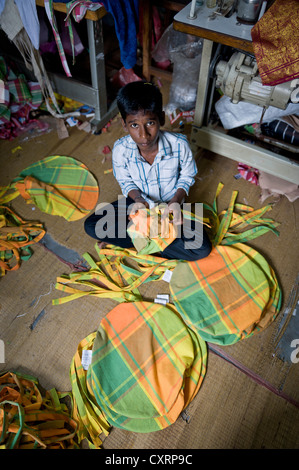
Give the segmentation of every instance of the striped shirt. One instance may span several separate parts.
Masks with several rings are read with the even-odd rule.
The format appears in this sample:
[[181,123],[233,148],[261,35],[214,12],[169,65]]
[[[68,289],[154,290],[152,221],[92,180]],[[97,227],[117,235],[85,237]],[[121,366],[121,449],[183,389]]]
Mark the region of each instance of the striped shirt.
[[151,205],[152,202],[169,202],[176,192],[178,188],[183,188],[187,195],[190,187],[194,184],[194,177],[197,173],[197,168],[187,138],[183,135],[160,130],[158,144],[158,152],[153,163],[149,164],[140,154],[137,145],[129,135],[121,138],[115,142],[112,153],[113,171],[123,194],[126,198],[131,190],[139,190],[146,201]]

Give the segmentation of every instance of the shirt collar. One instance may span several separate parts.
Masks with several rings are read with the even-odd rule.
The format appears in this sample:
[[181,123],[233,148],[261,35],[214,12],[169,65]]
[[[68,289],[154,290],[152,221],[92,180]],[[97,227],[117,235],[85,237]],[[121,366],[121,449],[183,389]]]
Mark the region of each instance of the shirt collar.
[[[158,144],[158,152],[156,156],[155,160],[161,160],[166,153],[167,152],[167,148],[169,148],[169,144],[165,138],[163,132],[159,131]],[[128,135],[128,143],[130,148],[135,151],[137,157],[143,160],[144,160],[142,156],[140,155],[138,147],[130,135]]]

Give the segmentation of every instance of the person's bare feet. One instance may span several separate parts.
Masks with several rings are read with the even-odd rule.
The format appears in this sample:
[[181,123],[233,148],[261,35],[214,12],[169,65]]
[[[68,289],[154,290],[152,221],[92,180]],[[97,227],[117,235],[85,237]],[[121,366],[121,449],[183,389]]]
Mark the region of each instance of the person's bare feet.
[[129,69],[125,69],[123,66],[112,78],[111,81],[115,86],[122,87],[127,84],[131,82],[137,81],[141,81],[142,79],[138,76],[134,72],[133,68]]

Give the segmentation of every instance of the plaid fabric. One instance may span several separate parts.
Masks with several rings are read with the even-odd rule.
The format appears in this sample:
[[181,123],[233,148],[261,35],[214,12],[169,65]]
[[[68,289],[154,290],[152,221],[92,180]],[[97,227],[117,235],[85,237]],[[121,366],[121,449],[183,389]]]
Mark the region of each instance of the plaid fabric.
[[43,95],[40,86],[38,82],[28,82],[28,86],[31,94],[31,103],[32,108],[36,109],[37,108],[42,104],[43,100]]
[[[276,0],[260,19],[253,27],[251,31],[253,50],[257,62],[260,75],[263,85],[269,85],[274,86],[278,84],[293,80],[299,77],[299,52],[298,48],[299,34],[298,22],[299,12],[299,5],[298,0]],[[295,88],[297,82],[295,82],[294,87]]]
[[99,190],[97,181],[84,164],[70,157],[62,156],[50,156],[31,165],[21,172],[19,176],[15,178],[9,186],[0,188],[0,201],[4,203],[9,202],[20,194],[30,203],[35,204],[40,210],[49,214],[61,216],[70,221],[77,220],[87,215],[95,206],[98,200]]
[[90,448],[99,448],[102,443],[101,434],[108,435],[110,430],[110,426],[107,421],[101,410],[98,406],[92,391],[88,386],[86,379],[87,372],[82,365],[82,357],[83,351],[92,349],[96,333],[92,333],[83,340],[79,344],[75,355],[72,360],[70,370],[70,377],[72,389],[73,405],[73,417],[78,423],[77,437],[79,443],[85,438],[88,442]]
[[86,13],[87,10],[92,10],[94,11],[98,9],[103,7],[104,6],[100,4],[96,4],[91,1],[77,0],[73,0],[66,4],[67,13],[66,20],[72,12],[73,18],[74,16],[75,21],[79,23],[84,17]]
[[203,204],[205,217],[209,220],[209,227],[210,225],[209,235],[213,245],[230,245],[238,243],[245,243],[262,235],[271,230],[276,236],[280,235],[276,228],[280,224],[269,218],[263,218],[265,213],[273,208],[270,204],[259,209],[255,210],[250,206],[235,202],[239,192],[233,191],[228,209],[219,213],[217,205],[218,198],[223,188],[223,184],[219,182],[214,200],[213,205]]
[[77,444],[73,441],[77,430],[77,422],[71,418],[67,406],[61,402],[61,399],[70,394],[61,394],[54,389],[48,390],[44,396],[40,393],[38,386],[38,381],[33,377],[15,372],[8,372],[0,374],[0,449],[63,449],[78,448]]
[[31,257],[32,253],[30,246],[31,245],[40,241],[45,234],[42,224],[33,221],[27,222],[23,220],[8,207],[6,206],[0,206],[0,277],[6,274],[7,271],[12,271],[17,269],[20,267],[21,261],[27,260]]
[[[35,109],[39,107],[43,101],[43,97],[40,85],[36,82],[26,82],[25,76],[21,74],[17,77],[13,71],[6,65],[4,58],[0,56],[0,78],[3,82],[5,91],[5,100],[4,104],[0,99],[0,125],[6,125],[15,127],[15,125],[20,125],[20,122],[24,123],[24,120],[20,120],[22,116],[22,105],[27,105],[29,110],[32,108]],[[12,133],[8,130],[6,131],[2,129],[2,133],[0,137],[7,139]],[[29,116],[27,116],[26,120],[28,122]],[[14,117],[17,121],[12,121]],[[11,105],[15,105],[12,108]]]
[[20,75],[19,77],[15,79],[8,82],[9,90],[12,96],[12,102],[15,103],[23,103],[30,102],[32,98],[27,82],[24,76]]
[[214,247],[210,255],[206,258],[191,263],[181,263],[174,269],[170,284],[170,289],[175,306],[188,326],[198,333],[205,341],[225,345],[232,344],[265,329],[275,318],[279,311],[281,303],[281,292],[274,272],[265,259],[255,250],[243,244],[237,244],[233,246],[220,246]]
[[57,46],[61,61],[62,65],[67,76],[70,77],[72,76],[66,59],[61,39],[59,33],[57,24],[54,13],[53,4],[53,0],[45,0],[44,4],[48,19],[51,25],[54,36]]
[[128,227],[127,231],[132,240],[134,246],[139,254],[150,254],[162,251],[177,237],[177,230],[175,225],[171,223],[171,213],[169,218],[163,220],[158,205],[150,209],[139,210],[137,213],[130,215],[131,221]]
[[11,116],[11,112],[9,108],[4,104],[0,104],[0,128],[2,125],[9,124],[10,122]]
[[[93,296],[101,298],[110,298],[120,302],[135,302],[143,299],[138,289],[143,283],[152,281],[161,280],[166,270],[172,270],[177,264],[178,260],[170,260],[150,255],[138,255],[134,249],[124,249],[107,245],[105,249],[100,249],[96,243],[95,248],[100,259],[100,262],[95,262],[89,254],[85,253],[83,257],[89,263],[90,267],[88,271],[72,273],[68,275],[64,275],[57,278],[56,289],[70,295],[52,300],[53,305],[65,303],[86,296]],[[128,260],[137,264],[137,268],[132,267]]]
[[150,432],[162,429],[175,422],[182,410],[188,405],[200,388],[206,371],[206,345],[193,331],[188,328],[173,309],[161,305],[143,302],[121,304],[115,308],[102,320],[95,338],[92,353],[92,361],[87,374],[87,381],[93,392],[99,406],[104,412],[110,423],[117,427],[136,432]]
[[[163,219],[163,205],[158,205],[150,209],[143,209],[130,216],[132,221],[127,228],[127,232],[131,238],[134,245],[139,255],[146,255],[156,253],[162,251],[174,241],[178,234],[177,226],[172,223],[173,217],[171,212],[167,218]],[[208,218],[201,218],[190,212],[182,209],[182,214],[185,219],[194,220],[196,219],[206,226],[210,227]]]

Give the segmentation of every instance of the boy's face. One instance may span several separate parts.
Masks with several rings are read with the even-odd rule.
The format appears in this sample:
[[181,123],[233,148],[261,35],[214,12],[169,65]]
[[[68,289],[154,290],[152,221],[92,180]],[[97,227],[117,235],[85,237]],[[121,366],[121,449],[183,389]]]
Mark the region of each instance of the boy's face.
[[135,114],[131,114],[127,115],[126,120],[122,121],[124,129],[128,132],[134,141],[137,145],[139,149],[141,154],[150,154],[158,150],[158,137],[160,126],[164,124],[164,112],[160,119],[155,113],[141,111]]

